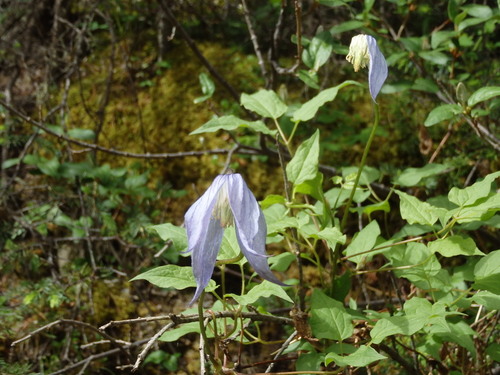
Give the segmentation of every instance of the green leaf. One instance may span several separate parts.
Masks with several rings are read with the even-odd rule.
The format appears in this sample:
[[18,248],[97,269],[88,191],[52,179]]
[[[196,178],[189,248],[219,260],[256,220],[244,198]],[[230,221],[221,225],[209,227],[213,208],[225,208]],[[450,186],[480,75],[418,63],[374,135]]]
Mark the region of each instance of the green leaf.
[[238,128],[248,128],[261,133],[270,135],[274,137],[276,130],[271,130],[261,121],[248,121],[244,120],[232,115],[223,116],[216,118],[210,120],[204,124],[199,128],[191,132],[190,135],[213,132],[220,130],[232,131]]
[[473,301],[486,307],[487,310],[491,311],[496,310],[500,310],[500,295],[496,294],[486,291],[478,291],[472,298]]
[[428,127],[432,126],[442,121],[448,120],[463,112],[463,110],[461,106],[457,104],[444,104],[433,109],[429,114],[426,119],[424,123],[425,126]]
[[322,188],[323,184],[323,174],[318,171],[314,179],[308,180],[300,184],[294,186],[294,192],[297,193],[306,194],[311,196],[319,201],[323,201],[323,192]]
[[132,175],[126,178],[125,183],[124,181],[125,188],[130,189],[140,188],[141,187],[147,184],[148,180],[148,177],[146,173],[139,175]]
[[319,232],[314,236],[313,234],[313,239],[316,235],[318,237],[317,238],[325,240],[332,251],[335,248],[337,243],[344,244],[346,241],[346,235],[341,233],[339,229],[335,227],[328,227]]
[[[374,167],[366,166],[362,170],[359,182],[359,184],[364,185],[368,185],[376,181],[380,178],[380,171]],[[351,166],[347,167],[342,167],[342,176],[347,179],[349,176],[356,175],[359,169],[357,166]]]
[[260,202],[261,208],[264,209],[269,207],[275,204],[280,204],[284,205],[286,203],[286,199],[281,195],[276,195],[272,194],[267,196],[264,200]]
[[283,115],[287,110],[287,106],[285,105],[274,91],[266,90],[261,90],[251,95],[243,93],[241,96],[241,105],[247,109],[252,111],[264,117],[276,119]]
[[449,323],[446,329],[438,326],[434,326],[432,330],[430,330],[431,333],[435,333],[441,340],[453,342],[467,349],[474,359],[476,355],[476,351],[473,339],[472,338],[476,333],[469,325],[467,322],[461,320],[455,323]]
[[455,31],[436,31],[431,34],[431,45],[432,49],[436,49],[438,47],[444,42],[448,41],[453,38],[457,36],[457,32]]
[[366,24],[362,21],[356,20],[348,20],[350,21],[343,22],[330,28],[330,33],[333,35],[343,33],[343,32],[358,29],[364,26]]
[[349,2],[349,0],[345,1],[341,0],[318,0],[319,4],[331,7],[335,7],[344,5],[344,6],[348,5],[345,3]]
[[373,220],[359,232],[357,234],[347,248],[345,249],[344,254],[349,257],[349,260],[357,264],[358,264],[368,257],[371,255],[369,254],[358,255],[351,258],[352,255],[370,250],[373,248],[376,243],[377,239],[380,234],[380,228],[377,221]]
[[484,5],[473,4],[469,4],[462,7],[461,8],[467,12],[467,14],[473,17],[480,18],[484,19],[492,17],[493,13],[492,9],[488,6]]
[[374,362],[379,360],[386,359],[386,357],[380,354],[374,349],[370,346],[361,345],[354,353],[346,356],[341,356],[333,352],[327,354],[325,358],[325,364],[328,365],[332,362],[341,367],[349,366],[358,367],[364,367]]
[[210,76],[203,72],[199,74],[199,80],[203,95],[204,96],[196,98],[193,102],[196,104],[200,103],[210,98],[211,98],[215,91],[215,85]]
[[58,213],[54,220],[54,223],[59,226],[63,226],[68,228],[70,229],[74,227],[75,225],[74,221],[68,216],[62,213]]
[[456,219],[458,223],[468,223],[476,221],[480,221],[485,222],[492,218],[495,214],[500,208],[500,194],[496,193],[491,193],[490,195],[484,198],[479,200],[472,205],[467,206],[458,208],[449,212],[450,215]]
[[448,199],[452,202],[456,204],[461,207],[471,205],[477,202],[479,199],[484,198],[488,195],[491,190],[491,184],[496,178],[500,176],[500,171],[488,175],[482,180],[477,182],[470,186],[463,189],[461,189],[454,187],[451,189],[448,195]]
[[307,49],[303,49],[302,58],[305,64],[314,71],[318,71],[319,68],[327,62],[331,54],[333,41],[331,34],[327,31],[323,31],[315,35],[311,41]]
[[500,344],[498,343],[492,343],[486,348],[485,353],[489,356],[490,356],[493,361],[500,362]]
[[491,86],[487,87],[483,87],[474,92],[469,98],[468,100],[468,104],[471,108],[472,107],[479,103],[490,99],[497,96],[500,96],[500,86]]
[[188,247],[187,241],[187,237],[185,228],[179,227],[169,223],[164,224],[156,225],[149,227],[154,230],[155,230],[160,237],[165,241],[171,240],[173,248],[177,251],[186,251]]
[[405,302],[403,308],[407,316],[412,316],[421,315],[428,316],[432,314],[432,306],[431,302],[424,298],[418,297],[413,297]]
[[[237,258],[241,254],[241,250],[238,243],[234,226],[225,229],[223,236],[219,253],[217,256],[217,260],[225,260]],[[242,265],[246,263],[247,261],[245,257],[244,257],[237,262],[233,263]]]
[[299,108],[294,112],[293,116],[292,121],[296,122],[299,121],[307,121],[313,118],[316,114],[320,107],[321,107],[327,102],[334,100],[338,93],[340,89],[352,84],[361,85],[354,81],[346,81],[339,85],[322,91],[313,98],[305,103]]
[[373,343],[378,344],[386,337],[397,334],[402,334],[408,336],[413,334],[423,328],[426,322],[426,317],[419,319],[415,316],[392,316],[392,317],[380,319],[370,332],[370,335]]
[[477,247],[473,239],[469,237],[463,237],[458,235],[454,235],[443,239],[439,239],[435,241],[428,243],[428,248],[434,253],[438,252],[445,257],[450,257],[460,255],[472,256],[475,255],[485,255]]
[[72,138],[83,140],[93,141],[95,138],[95,134],[93,130],[89,129],[73,128],[75,129],[71,129],[68,131],[68,135]]
[[299,70],[297,75],[299,79],[305,83],[308,86],[319,91],[320,87],[318,83],[318,77],[316,72],[300,69],[302,70]]
[[410,243],[407,245],[394,247],[390,252],[384,252],[384,254],[391,262],[394,267],[402,267],[402,269],[394,271],[397,276],[406,278],[422,289],[431,289],[444,283],[437,277],[441,270],[441,266],[435,255],[422,243]]
[[394,183],[403,186],[416,186],[421,181],[425,178],[443,173],[449,166],[442,164],[434,164],[430,163],[421,168],[407,168],[395,179]]
[[459,7],[458,0],[449,0],[448,3],[448,7],[447,9],[448,13],[448,17],[452,22],[458,14],[459,10]]
[[450,57],[441,52],[437,51],[422,51],[418,53],[420,57],[436,65],[447,65],[450,59]]
[[270,257],[268,262],[271,269],[280,272],[284,272],[289,268],[290,264],[296,260],[296,256],[293,254],[289,252],[284,252],[286,253],[282,253],[275,256]]
[[400,209],[402,218],[406,220],[411,224],[415,224],[434,225],[439,218],[447,213],[447,210],[433,206],[426,202],[422,202],[415,197],[409,195],[401,191],[395,190],[400,198]]
[[474,17],[470,17],[458,23],[458,31],[460,31],[460,32],[471,26],[477,25],[483,23],[484,23],[489,19],[487,18],[480,18]]
[[274,296],[282,299],[288,302],[293,303],[293,301],[287,294],[282,287],[266,280],[265,279],[262,283],[258,284],[251,289],[246,295],[239,296],[234,294],[228,294],[242,306],[250,305],[256,302],[260,298],[268,298]]
[[388,200],[383,201],[375,203],[370,205],[362,206],[362,213],[367,215],[371,220],[371,214],[374,212],[378,211],[382,211],[388,213],[390,212],[390,204]]
[[313,352],[301,354],[297,360],[295,366],[296,364],[296,370],[304,373],[309,370],[310,371],[321,370],[321,364],[324,358],[324,355],[319,353]]
[[[131,279],[130,281],[142,280],[146,280],[155,285],[162,288],[172,288],[180,290],[190,287],[196,287],[196,282],[191,267],[182,267],[175,265],[166,265],[164,266],[156,267],[138,275]],[[205,291],[210,292],[216,289],[215,281],[211,280],[205,290]]]
[[339,302],[327,296],[319,290],[315,289],[311,298],[311,312],[310,325],[315,338],[323,338],[341,341],[351,336],[353,331],[352,318],[345,310],[344,306]]
[[484,289],[496,294],[500,295],[500,250],[496,250],[491,252],[480,260],[476,265],[474,269],[475,278],[475,282],[473,285],[474,288],[479,289]]
[[424,78],[417,78],[413,84],[411,85],[411,89],[414,90],[426,92],[435,94],[439,91],[439,87],[437,86],[433,80]]
[[22,160],[19,158],[12,158],[4,161],[1,166],[2,169],[7,169],[15,165],[20,164],[18,163]]
[[298,185],[308,180],[314,179],[317,175],[319,158],[319,130],[315,130],[317,131],[307,140],[302,143],[297,150],[293,158],[286,167],[286,170],[288,178],[294,185]]
[[296,217],[289,216],[289,212],[287,208],[280,204],[275,204],[263,210],[266,219],[268,234],[269,235],[276,233],[283,232],[287,228],[296,228],[299,223]]
[[186,323],[178,327],[168,331],[163,334],[158,340],[165,342],[175,342],[181,337],[187,334],[192,333],[200,333],[200,326],[199,322],[192,322]]

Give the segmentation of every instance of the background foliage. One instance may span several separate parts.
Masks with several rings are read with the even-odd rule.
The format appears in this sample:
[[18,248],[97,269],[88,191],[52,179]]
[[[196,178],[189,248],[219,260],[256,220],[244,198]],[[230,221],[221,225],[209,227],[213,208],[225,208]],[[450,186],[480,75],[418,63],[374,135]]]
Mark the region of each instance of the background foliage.
[[[184,310],[193,292],[167,277],[174,267],[189,267],[190,261],[178,253],[186,247],[181,225],[186,208],[203,192],[216,174],[229,167],[243,175],[264,209],[268,222],[270,260],[275,271],[295,286],[284,290],[264,283],[247,285],[247,294],[229,287],[226,291],[243,307],[244,319],[231,330],[246,325],[244,345],[224,331],[209,340],[245,373],[265,372],[277,349],[284,348],[272,371],[368,373],[411,373],[490,374],[499,372],[498,311],[500,307],[498,172],[500,93],[498,49],[499,4],[492,1],[331,0],[305,1],[233,1],[19,0],[0,3],[0,141],[1,147],[0,258],[0,374],[117,373],[130,370],[145,343],[165,325],[162,321],[97,328],[113,320],[196,312]],[[351,37],[362,32],[375,36],[389,64],[389,78],[377,100],[382,116],[345,225],[340,225],[363,151],[372,129],[372,103],[366,88],[366,72],[355,73],[345,59]],[[178,321],[141,361],[138,373],[200,374],[198,322],[194,321]],[[156,287],[145,281],[128,282],[140,273],[166,269]],[[239,286],[239,267],[228,266],[224,275]],[[285,159],[290,190],[285,188],[279,155]],[[275,141],[276,123],[291,142]],[[259,322],[254,313],[268,313],[278,320]],[[51,326],[21,342],[14,342],[51,322]],[[228,309],[219,302],[209,303],[215,314]],[[296,331],[303,340],[282,343]],[[312,98],[327,93],[329,97],[318,104]],[[222,272],[217,271],[213,277],[220,285]],[[328,89],[341,85],[335,95]]]

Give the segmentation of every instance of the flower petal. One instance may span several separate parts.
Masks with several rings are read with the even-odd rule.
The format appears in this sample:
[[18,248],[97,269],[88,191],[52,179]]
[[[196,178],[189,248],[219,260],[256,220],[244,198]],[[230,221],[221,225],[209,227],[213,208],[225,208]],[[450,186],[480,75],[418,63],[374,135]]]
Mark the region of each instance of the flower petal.
[[206,232],[208,229],[208,225],[213,213],[213,209],[217,200],[220,188],[226,183],[224,176],[217,176],[213,182],[203,195],[189,208],[185,215],[185,224],[188,241],[188,248],[187,253],[191,252],[195,247],[203,245],[204,240],[206,236]]
[[197,283],[197,287],[194,296],[188,305],[192,305],[199,297],[204,289],[208,284],[212,276],[218,252],[219,252],[223,236],[224,229],[218,220],[211,218],[207,227],[206,236],[202,244],[193,248],[192,255],[192,266],[194,275]]
[[212,216],[214,207],[217,201],[219,191],[226,182],[223,176],[217,176],[211,185],[207,190],[188,210],[185,215],[185,224],[188,241],[188,252],[192,252],[192,263],[193,271],[197,284],[197,288],[194,296],[190,303],[191,304],[197,299],[210,280],[222,239],[223,231],[219,221]]
[[259,227],[261,228],[251,242],[251,247],[246,247],[246,244],[241,239],[240,235],[242,231],[236,230],[236,235],[241,249],[244,255],[257,274],[264,279],[282,286],[289,286],[281,282],[271,271],[267,261],[267,255],[265,251],[265,246],[267,231],[264,215],[261,213],[259,220]]
[[267,262],[267,256],[265,248],[267,231],[265,219],[261,209],[252,193],[248,188],[241,175],[237,174],[229,175],[228,184],[228,190],[229,200],[234,217],[236,236],[241,250],[253,268],[262,278],[280,285],[285,286],[271,271]]
[[368,46],[368,51],[370,56],[369,67],[369,88],[372,98],[376,103],[376,98],[382,87],[388,75],[388,68],[387,63],[385,58],[378,47],[376,40],[372,36],[366,35],[367,42]]

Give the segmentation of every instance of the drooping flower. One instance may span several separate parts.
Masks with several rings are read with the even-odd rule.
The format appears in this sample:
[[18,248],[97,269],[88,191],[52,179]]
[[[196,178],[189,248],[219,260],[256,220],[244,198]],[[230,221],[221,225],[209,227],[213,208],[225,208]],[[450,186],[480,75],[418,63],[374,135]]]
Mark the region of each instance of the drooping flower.
[[217,176],[209,188],[188,210],[185,215],[185,224],[188,240],[188,252],[192,252],[192,267],[197,286],[194,296],[190,303],[191,304],[197,299],[210,281],[222,241],[224,229],[229,226],[234,225],[237,239],[241,251],[255,271],[263,278],[274,283],[285,286],[274,275],[269,267],[265,248],[267,229],[263,213],[255,198],[240,174],[227,174]]
[[346,58],[349,62],[353,64],[356,73],[361,68],[365,68],[368,63],[369,75],[369,88],[373,101],[376,101],[376,98],[386,79],[388,74],[388,67],[385,58],[378,47],[376,40],[372,36],[361,34],[353,37],[349,48],[349,52]]

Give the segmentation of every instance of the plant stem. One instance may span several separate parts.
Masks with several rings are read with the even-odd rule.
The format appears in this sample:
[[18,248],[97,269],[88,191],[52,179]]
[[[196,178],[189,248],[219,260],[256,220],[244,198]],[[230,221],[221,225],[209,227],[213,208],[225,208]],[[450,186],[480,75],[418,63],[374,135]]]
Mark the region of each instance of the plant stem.
[[[352,190],[347,203],[345,209],[340,226],[341,233],[343,232],[346,225],[350,207],[354,198],[364,166],[365,166],[369,150],[370,150],[372,142],[375,137],[376,131],[379,123],[380,117],[379,107],[377,103],[374,103],[374,120],[371,132],[369,138],[365,147],[363,153],[361,160],[354,183]],[[331,286],[333,291],[337,270],[337,264],[340,258],[341,253],[340,250],[340,245],[337,243],[335,247],[332,262],[332,267]]]
[[[203,291],[199,298],[198,305],[198,319],[200,327],[201,340],[203,340],[203,344],[204,352],[206,356],[211,362],[215,369],[217,374],[221,373],[221,366],[217,358],[213,357],[206,333],[205,321],[204,317],[203,306],[203,302],[205,294],[205,291]],[[200,361],[204,361],[207,359],[200,357]]]
[[378,104],[374,103],[374,108],[375,116],[374,121],[371,132],[363,153],[354,184],[353,188],[350,195],[345,209],[341,223],[341,231],[343,231],[347,222],[347,218],[349,211],[351,205],[358,186],[361,175],[366,162],[367,157],[373,140],[375,136],[379,121],[380,116]]

